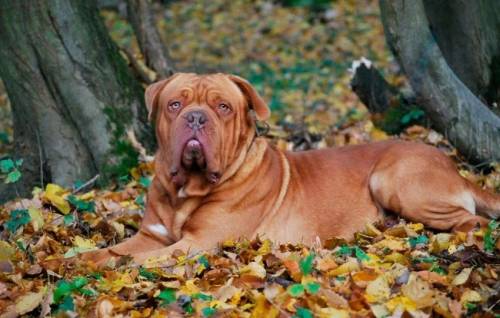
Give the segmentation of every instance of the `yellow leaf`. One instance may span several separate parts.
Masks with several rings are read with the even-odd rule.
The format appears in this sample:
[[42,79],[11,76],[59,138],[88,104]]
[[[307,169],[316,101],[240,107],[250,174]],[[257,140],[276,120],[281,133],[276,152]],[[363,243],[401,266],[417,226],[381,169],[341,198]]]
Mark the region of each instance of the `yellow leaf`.
[[412,311],[416,310],[416,306],[414,302],[410,299],[407,297],[403,296],[399,296],[393,298],[386,302],[386,307],[392,312],[393,312],[398,308],[402,308],[407,311]]
[[88,192],[77,197],[81,200],[87,201],[95,198],[95,190],[92,190]]
[[266,271],[264,267],[260,264],[256,262],[250,262],[249,264],[240,269],[240,273],[243,274],[243,273],[247,273],[251,274],[260,278],[265,278],[266,276]]
[[368,223],[365,225],[366,229],[366,233],[371,236],[377,236],[381,234],[382,234],[382,232],[376,228],[373,224],[369,223]]
[[404,264],[408,263],[408,259],[402,254],[397,252],[394,252],[384,257],[384,261],[387,262],[395,263]]
[[120,238],[124,238],[125,234],[125,228],[123,224],[121,223],[115,222],[117,221],[112,221],[111,224],[117,233],[119,237]]
[[465,268],[456,276],[455,277],[452,282],[452,285],[456,285],[455,286],[464,284],[469,278],[470,275],[472,271],[472,268]]
[[412,300],[416,304],[417,309],[429,307],[433,305],[435,301],[435,293],[429,283],[421,278],[415,273],[411,273],[407,284],[402,286],[401,290],[404,296],[405,296]]
[[102,279],[100,283],[100,288],[105,290],[107,291],[118,292],[124,288],[132,284],[133,284],[133,280],[130,274],[131,273],[126,272],[124,273],[116,273],[116,275],[106,279]]
[[46,288],[42,288],[39,292],[35,293],[34,292],[30,292],[24,295],[17,299],[15,306],[16,313],[20,315],[22,315],[32,311],[39,306],[43,299],[46,292]]
[[330,276],[337,276],[345,274],[350,272],[357,271],[360,269],[359,265],[357,261],[351,260],[328,272],[329,277]]
[[9,261],[11,258],[15,253],[15,249],[8,243],[4,241],[0,241],[0,261]]
[[74,237],[73,241],[73,245],[76,247],[87,249],[93,249],[96,247],[96,243],[92,240],[90,239],[86,239],[78,235]]
[[431,242],[431,248],[433,252],[440,252],[449,248],[450,246],[450,241],[452,237],[452,235],[448,233],[439,233],[435,235],[434,235]]
[[61,213],[66,214],[70,213],[70,206],[68,202],[64,199],[65,191],[63,188],[55,184],[50,183],[46,187],[45,194],[44,192],[43,198],[47,200],[58,209]]
[[318,312],[318,316],[321,318],[349,318],[350,316],[349,312],[346,310],[331,308],[320,308]]
[[200,291],[200,290],[195,284],[195,280],[191,279],[189,280],[187,280],[184,285],[180,290],[181,292],[189,295],[193,294],[201,292]]
[[411,223],[406,226],[416,232],[422,231],[424,229],[424,225],[421,223]]
[[379,129],[374,127],[370,132],[371,139],[375,141],[378,141],[387,140],[389,137],[385,132]]
[[272,244],[270,240],[268,239],[267,239],[263,241],[261,247],[257,250],[258,255],[264,255],[270,253],[271,251]]
[[406,241],[402,239],[398,238],[394,238],[390,237],[392,238],[387,238],[380,241],[374,244],[373,246],[380,249],[387,248],[391,250],[396,252],[399,251],[405,251],[408,247]]
[[271,318],[278,317],[279,313],[279,310],[274,306],[268,302],[264,295],[260,294],[259,294],[256,299],[255,301],[256,303],[254,308],[253,309],[250,317],[255,318]]
[[385,305],[379,304],[373,304],[369,306],[373,314],[376,318],[383,318],[388,317],[390,313]]
[[467,289],[462,295],[460,299],[460,303],[463,305],[464,305],[469,302],[480,302],[483,300],[478,292],[473,290]]
[[73,247],[71,248],[64,254],[64,258],[69,258],[77,255],[77,254],[97,249],[96,244],[93,240],[89,239],[86,239],[79,236],[74,236],[76,237],[72,240],[73,242]]
[[366,298],[368,302],[376,303],[377,302],[383,302],[389,298],[391,292],[389,284],[386,277],[383,275],[381,275],[374,280],[369,282],[366,288]]
[[28,211],[31,218],[31,222],[33,226],[33,228],[35,232],[42,228],[44,224],[44,220],[41,212],[39,209],[31,208],[29,208]]

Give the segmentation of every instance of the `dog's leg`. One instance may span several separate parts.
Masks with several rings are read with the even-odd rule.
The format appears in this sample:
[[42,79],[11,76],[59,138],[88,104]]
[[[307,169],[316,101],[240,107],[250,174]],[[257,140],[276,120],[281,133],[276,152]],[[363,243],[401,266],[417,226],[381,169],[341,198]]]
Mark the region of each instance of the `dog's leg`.
[[471,183],[468,183],[470,190],[476,204],[477,212],[482,215],[491,218],[495,219],[500,217],[500,195],[491,193],[484,190],[480,188],[476,185]]
[[[494,210],[500,201],[497,196],[471,187],[469,183],[457,173],[452,163],[443,158],[436,162],[433,158],[429,159],[424,156],[416,158],[404,158],[393,163],[375,170],[370,179],[369,185],[372,196],[376,203],[385,209],[395,212],[408,219],[415,222],[420,222],[430,227],[441,230],[449,230],[468,231],[478,225],[485,226],[489,220],[475,214],[486,209]],[[444,155],[436,153],[437,157]]]
[[147,250],[159,249],[165,246],[163,243],[144,233],[140,231],[132,237],[114,246],[80,254],[80,258],[85,261],[90,260],[99,266],[104,265],[110,258],[115,257],[119,257],[127,255],[132,255],[139,254]]
[[114,246],[81,254],[81,259],[94,261],[98,265],[104,265],[109,258],[113,257],[129,255],[133,256],[144,252],[163,248],[174,243],[175,241],[171,234],[174,214],[167,195],[157,178],[155,178],[147,194],[147,203],[146,210],[139,232],[134,236]]

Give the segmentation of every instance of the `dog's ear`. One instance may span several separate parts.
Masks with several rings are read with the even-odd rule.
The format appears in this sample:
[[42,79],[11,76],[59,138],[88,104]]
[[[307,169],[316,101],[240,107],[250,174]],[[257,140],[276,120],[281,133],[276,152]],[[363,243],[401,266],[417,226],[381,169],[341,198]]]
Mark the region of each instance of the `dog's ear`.
[[154,119],[156,114],[158,105],[158,101],[160,93],[165,86],[181,73],[176,73],[168,78],[159,81],[149,85],[145,91],[145,102],[148,112],[148,118],[150,121]]
[[270,110],[268,106],[261,96],[258,93],[252,85],[246,80],[238,76],[234,75],[229,75],[229,79],[235,83],[240,89],[248,101],[249,107],[255,111],[256,116],[258,120],[265,120],[269,118],[270,114]]

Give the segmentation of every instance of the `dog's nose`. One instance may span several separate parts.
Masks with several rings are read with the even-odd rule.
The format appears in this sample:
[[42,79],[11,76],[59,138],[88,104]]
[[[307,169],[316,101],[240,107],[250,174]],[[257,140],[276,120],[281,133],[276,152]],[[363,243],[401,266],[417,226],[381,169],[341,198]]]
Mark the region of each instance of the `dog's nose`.
[[188,126],[193,129],[199,129],[203,127],[207,120],[205,113],[200,111],[193,111],[186,114],[185,117],[188,123]]

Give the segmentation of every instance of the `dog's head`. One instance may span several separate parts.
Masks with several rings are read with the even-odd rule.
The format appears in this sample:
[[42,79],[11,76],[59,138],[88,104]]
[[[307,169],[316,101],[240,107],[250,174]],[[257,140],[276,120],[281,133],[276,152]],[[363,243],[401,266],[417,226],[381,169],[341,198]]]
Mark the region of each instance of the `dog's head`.
[[217,184],[224,172],[235,159],[248,141],[255,133],[254,119],[264,120],[268,118],[270,111],[266,104],[256,91],[245,79],[233,75],[219,74],[201,75],[190,73],[178,73],[169,78],[150,85],[146,90],[146,104],[148,108],[150,118],[155,120],[159,150],[167,165],[167,172],[176,186],[183,186],[189,177],[194,175],[201,176],[208,183]]

